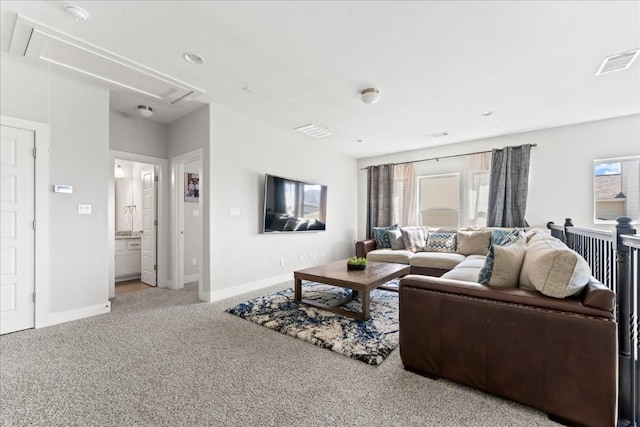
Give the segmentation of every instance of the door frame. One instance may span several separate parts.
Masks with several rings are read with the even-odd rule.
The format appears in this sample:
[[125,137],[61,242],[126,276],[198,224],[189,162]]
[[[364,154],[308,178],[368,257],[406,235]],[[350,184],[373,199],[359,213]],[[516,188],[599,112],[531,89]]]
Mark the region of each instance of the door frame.
[[[203,174],[203,169],[204,149],[197,149],[171,158],[172,184],[172,199],[173,203],[172,218],[173,216],[171,236],[172,234],[172,288],[179,289],[184,287],[184,235],[180,232],[184,230],[184,211],[185,207],[184,194],[184,164],[196,161],[200,161],[199,177],[200,183],[200,187],[198,203],[201,219],[203,214],[202,210],[204,199],[204,194],[202,186],[204,181]],[[199,271],[198,290],[199,298],[202,300],[203,290],[204,258],[203,260],[204,247],[202,243],[200,252],[198,256],[199,262]]]
[[49,285],[50,281],[50,246],[49,229],[50,225],[49,212],[49,202],[50,192],[49,180],[50,158],[49,152],[50,142],[49,124],[0,115],[0,125],[34,132],[34,140],[36,151],[36,157],[34,161],[35,178],[34,183],[34,199],[35,219],[36,223],[34,252],[35,258],[34,266],[35,310],[35,317],[34,322],[35,328],[49,325],[50,289]]
[[156,218],[158,222],[156,245],[157,282],[156,287],[169,287],[169,236],[170,224],[169,201],[169,165],[167,159],[109,149],[109,160],[110,170],[108,186],[108,221],[107,234],[109,261],[108,276],[109,298],[113,298],[115,294],[115,176],[115,161],[118,159],[154,165],[158,166],[157,196],[157,214]]

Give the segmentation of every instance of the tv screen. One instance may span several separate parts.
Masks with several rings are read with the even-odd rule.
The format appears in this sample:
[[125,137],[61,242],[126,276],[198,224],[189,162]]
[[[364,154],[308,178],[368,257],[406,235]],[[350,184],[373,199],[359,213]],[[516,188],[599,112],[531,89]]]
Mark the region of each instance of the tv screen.
[[263,232],[305,232],[322,231],[326,229],[327,186],[288,179],[266,174],[265,179],[265,195]]

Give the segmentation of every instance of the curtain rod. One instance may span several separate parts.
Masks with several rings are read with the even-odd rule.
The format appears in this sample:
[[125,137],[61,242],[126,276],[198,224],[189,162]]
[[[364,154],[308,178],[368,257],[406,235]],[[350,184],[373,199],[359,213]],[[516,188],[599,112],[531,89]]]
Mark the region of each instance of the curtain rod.
[[[484,151],[481,151],[462,154],[444,156],[438,157],[428,158],[411,161],[392,163],[394,165],[400,165],[404,164],[421,162],[434,160],[438,161],[441,159],[453,158],[458,157],[479,154],[490,153],[494,150],[488,150]],[[362,170],[367,170],[368,168],[378,166],[376,165],[372,165],[359,169]],[[533,147],[537,147],[537,143],[529,144]]]

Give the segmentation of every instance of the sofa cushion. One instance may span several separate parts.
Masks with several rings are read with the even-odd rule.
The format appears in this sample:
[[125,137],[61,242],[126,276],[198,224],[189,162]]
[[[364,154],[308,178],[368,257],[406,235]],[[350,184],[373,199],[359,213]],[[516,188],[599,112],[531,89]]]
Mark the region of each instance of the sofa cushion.
[[591,272],[587,262],[576,252],[570,249],[559,240],[554,238],[544,238],[540,235],[536,235],[531,238],[526,251],[523,265],[520,275],[520,287],[524,289],[535,289],[545,295],[556,298],[564,298],[578,293],[589,283]]
[[423,227],[414,226],[416,227],[403,227],[400,229],[402,234],[402,238],[404,243],[404,249],[409,251],[416,252],[423,251],[425,248],[428,232],[425,231]]
[[398,228],[397,224],[386,227],[373,227],[373,236],[376,241],[376,245],[378,249],[391,248],[391,243],[387,231],[390,230],[394,230]]
[[465,255],[486,255],[489,249],[490,242],[492,231],[488,230],[468,231],[461,230],[457,232],[456,252]]
[[447,279],[457,280],[469,282],[477,282],[479,274],[480,267],[464,267],[459,265],[455,268],[443,274],[441,277]]
[[409,262],[411,266],[421,267],[443,269],[452,269],[465,260],[465,256],[460,254],[453,253],[431,252],[420,252],[415,254],[410,258]]
[[498,245],[493,246],[494,254],[494,263],[488,285],[502,287],[518,287],[520,274],[525,255],[526,247],[525,239],[519,239],[511,244],[502,246]]
[[380,249],[376,249],[367,253],[367,259],[371,261],[382,262],[396,263],[405,264],[409,264],[409,259],[413,257],[413,252],[404,250]]
[[[479,269],[483,267],[486,256],[479,256],[477,255],[472,257],[468,256],[465,260],[456,266],[455,268],[475,268]],[[476,281],[477,278],[472,281],[477,282]]]
[[395,229],[393,230],[389,230],[387,231],[387,235],[389,239],[391,247],[391,249],[396,250],[402,250],[405,248],[401,230]]
[[456,251],[456,233],[429,233],[425,249],[424,250],[428,252],[439,252],[452,253]]

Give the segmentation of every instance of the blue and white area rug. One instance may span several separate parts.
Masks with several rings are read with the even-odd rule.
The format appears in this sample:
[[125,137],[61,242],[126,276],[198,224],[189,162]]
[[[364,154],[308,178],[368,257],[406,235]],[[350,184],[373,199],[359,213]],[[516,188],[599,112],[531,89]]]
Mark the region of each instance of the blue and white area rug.
[[[226,310],[228,312],[266,327],[328,349],[351,358],[359,360],[371,365],[379,365],[397,347],[399,340],[398,317],[398,293],[378,289],[371,292],[370,319],[365,322],[309,306],[297,304],[294,300],[294,292],[292,287],[284,290],[248,301]],[[303,298],[329,304],[348,296],[349,290],[313,282],[303,282],[302,291]],[[361,311],[361,300],[358,298],[341,307],[346,310],[357,312]],[[399,282],[395,280],[385,285],[397,288]]]

